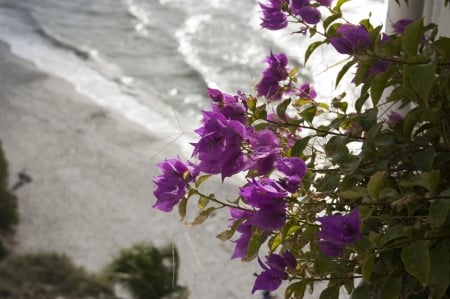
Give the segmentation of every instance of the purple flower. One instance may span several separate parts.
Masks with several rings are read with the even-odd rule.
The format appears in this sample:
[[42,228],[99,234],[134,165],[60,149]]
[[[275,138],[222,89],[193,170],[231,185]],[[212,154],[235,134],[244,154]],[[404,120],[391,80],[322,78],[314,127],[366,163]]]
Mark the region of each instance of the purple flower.
[[359,209],[355,208],[352,212],[345,216],[338,213],[330,216],[318,217],[317,219],[322,225],[321,229],[318,235],[320,239],[318,243],[319,247],[324,254],[333,257],[340,257],[344,251],[346,245],[353,243],[361,238],[361,234],[359,228],[360,224]]
[[213,112],[218,112],[224,115],[226,119],[235,120],[245,124],[246,119],[246,115],[247,109],[244,103],[238,101],[240,98],[242,102],[242,97],[234,96],[224,93],[216,89],[208,88],[208,95],[212,101],[216,103],[213,107]]
[[241,122],[234,120],[226,119],[222,113],[216,112],[209,112],[203,111],[204,125],[195,131],[201,137],[199,141],[193,144],[194,146],[193,156],[198,155],[200,163],[197,167],[198,171],[211,174],[217,174],[221,173],[223,179],[239,172],[245,167],[245,157],[241,149],[241,143],[246,133],[245,128]]
[[282,255],[272,254],[266,258],[266,265],[258,258],[259,263],[264,271],[259,274],[256,279],[253,287],[252,292],[253,293],[258,290],[273,291],[279,288],[282,283],[282,281],[288,279],[288,274],[286,273],[286,269],[295,269],[297,263],[295,258],[289,251],[285,251]]
[[259,131],[251,131],[247,132],[247,136],[251,147],[251,153],[249,157],[248,165],[248,169],[254,169],[258,171],[258,175],[263,175],[267,174],[274,169],[275,163],[278,158],[280,154],[280,148],[279,141],[277,137],[274,132],[268,129],[264,129]]
[[232,259],[237,258],[243,258],[247,256],[248,249],[248,245],[251,238],[252,232],[252,226],[245,222],[242,222],[238,227],[236,231],[240,233],[240,237],[236,240],[232,241],[236,244],[235,247],[234,251],[231,257]]
[[334,37],[330,38],[330,42],[337,51],[342,54],[347,54],[351,55],[360,52],[364,51],[371,46],[371,42],[368,30],[362,25],[344,24],[337,29],[337,33],[340,37]]
[[286,55],[282,53],[278,54],[273,54],[272,51],[265,61],[270,65],[267,69],[265,69],[263,73],[263,77],[257,86],[257,92],[258,96],[265,96],[269,100],[277,100],[281,99],[282,93],[280,82],[288,78],[288,74],[287,65],[288,61]]
[[298,91],[298,96],[301,98],[313,100],[316,98],[317,94],[315,90],[310,84],[311,83],[307,82],[303,84]]
[[291,0],[291,3],[290,8],[293,14],[300,16],[305,23],[315,25],[313,24],[317,24],[320,21],[321,15],[320,11],[315,7],[310,5],[309,0]]
[[301,159],[296,157],[291,157],[287,158],[282,158],[277,161],[277,167],[279,171],[285,175],[281,180],[280,185],[288,191],[292,193],[296,192],[300,185],[302,179],[306,173],[306,166],[305,162]]
[[286,220],[286,203],[283,199],[287,196],[287,192],[275,181],[269,178],[263,178],[257,181],[253,179],[247,186],[240,188],[240,195],[246,200],[248,204],[258,209],[248,219],[246,223],[255,226],[266,231],[271,231],[276,230],[282,227]]
[[392,110],[388,116],[387,123],[390,128],[394,127],[404,119],[402,115]]
[[191,169],[178,159],[167,159],[163,162],[156,165],[162,170],[162,174],[156,177],[153,182],[155,183],[156,187],[154,194],[157,200],[153,207],[166,212],[170,212],[173,208],[185,195],[187,191],[187,184],[193,181],[197,173]]
[[414,22],[412,19],[401,19],[393,24],[392,27],[395,33],[400,34],[404,33],[403,32],[407,26]]
[[248,211],[235,208],[230,208],[230,212],[232,219],[233,225],[235,221],[246,219],[237,227],[236,231],[240,233],[240,235],[238,239],[231,241],[236,244],[234,251],[231,258],[243,258],[247,256],[248,246],[252,233],[252,226],[248,224],[245,220],[249,217],[253,215],[253,212]]
[[364,82],[366,82],[368,78],[369,78],[376,75],[376,74],[386,72],[390,64],[390,62],[386,60],[377,60],[369,69],[363,81]]
[[271,30],[278,30],[287,27],[288,23],[286,14],[282,13],[282,5],[286,2],[283,0],[270,0],[268,5],[260,3],[259,4],[263,12],[263,16],[261,26],[264,28]]

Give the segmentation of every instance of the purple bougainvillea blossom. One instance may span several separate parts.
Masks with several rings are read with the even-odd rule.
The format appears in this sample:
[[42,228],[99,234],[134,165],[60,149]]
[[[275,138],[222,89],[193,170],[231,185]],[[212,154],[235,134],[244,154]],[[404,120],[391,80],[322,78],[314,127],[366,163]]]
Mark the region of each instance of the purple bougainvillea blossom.
[[415,21],[411,20],[413,19],[409,19],[405,18],[407,19],[402,19],[396,22],[392,25],[392,27],[395,33],[400,35],[401,34],[402,34],[406,27]]
[[282,5],[287,2],[284,0],[270,0],[268,4],[259,3],[263,14],[261,26],[269,30],[278,30],[287,27],[288,23],[286,14],[282,12]]
[[402,115],[400,113],[393,111],[391,111],[388,116],[387,121],[386,121],[389,127],[394,127],[404,119]]
[[257,96],[265,96],[267,100],[272,101],[281,99],[282,91],[280,83],[288,78],[289,73],[287,67],[288,61],[286,55],[282,53],[274,54],[273,55],[272,51],[265,61],[268,63],[269,67],[263,71],[263,77],[257,86]]
[[253,215],[248,218],[247,223],[266,231],[271,231],[276,230],[282,227],[286,220],[286,211],[285,211],[287,204],[284,199],[289,194],[277,182],[270,178],[260,178],[262,179],[250,181],[248,185],[240,188],[240,194],[246,201],[250,205],[256,209]]
[[257,131],[251,130],[247,132],[247,139],[249,143],[251,148],[251,152],[249,156],[248,165],[248,169],[258,170],[258,175],[265,175],[272,171],[275,167],[275,163],[279,157],[281,151],[279,141],[277,135],[272,131],[268,129],[262,129],[264,130]]
[[243,96],[235,96],[222,92],[218,89],[208,88],[208,95],[214,103],[212,109],[214,112],[218,112],[224,115],[226,119],[232,120],[236,120],[244,124],[246,120],[246,115],[247,109],[246,105],[243,101]]
[[359,215],[359,209],[357,208],[345,216],[340,214],[337,214],[326,216],[316,218],[321,224],[321,229],[318,234],[319,239],[318,245],[322,252],[327,255],[333,257],[338,257],[342,255],[346,246],[353,243],[361,238],[360,225],[361,221]]
[[240,235],[238,239],[231,241],[236,244],[234,251],[231,257],[232,259],[237,258],[243,258],[247,256],[248,246],[252,233],[252,227],[250,224],[246,223],[246,219],[253,215],[253,212],[241,209],[235,208],[230,208],[230,212],[232,219],[230,219],[232,222],[231,226],[235,224],[236,221],[241,221],[236,230]]
[[269,291],[273,291],[277,289],[281,286],[283,280],[287,280],[288,278],[287,270],[295,269],[297,263],[295,257],[289,251],[285,251],[282,255],[279,255],[274,253],[266,258],[266,265],[258,258],[259,263],[264,271],[257,275],[252,291],[252,293],[259,290]]
[[165,212],[170,212],[173,208],[185,195],[187,191],[187,184],[193,181],[198,174],[195,172],[194,168],[185,164],[178,159],[168,159],[156,165],[162,172],[162,174],[155,177],[154,181],[156,188],[154,194],[157,200],[153,207]]
[[364,79],[363,78],[363,82],[367,82],[368,79],[376,75],[377,74],[386,72],[390,65],[390,62],[386,60],[377,60],[369,69]]
[[241,149],[241,145],[246,133],[245,128],[241,122],[234,120],[227,119],[223,114],[215,111],[203,111],[203,126],[195,131],[201,138],[197,143],[193,143],[194,148],[192,156],[197,155],[200,162],[197,166],[198,171],[210,174],[222,174],[222,179],[229,177],[241,171],[245,165],[245,156]]
[[311,86],[309,82],[305,82],[307,83],[302,84],[298,90],[298,95],[300,98],[313,100],[317,97],[317,93],[313,87]]
[[338,37],[331,37],[330,42],[337,51],[342,54],[347,54],[351,55],[360,52],[364,51],[371,47],[371,42],[369,33],[366,28],[362,25],[346,24],[342,24],[337,30]]
[[291,3],[290,8],[293,14],[299,16],[305,23],[313,25],[318,23],[320,21],[321,15],[320,11],[315,7],[310,5],[310,1],[306,0],[291,0]]
[[292,193],[296,192],[300,185],[302,179],[306,173],[306,166],[305,162],[301,159],[297,157],[291,157],[287,158],[280,158],[277,162],[277,167],[280,172],[285,175],[280,179],[280,185],[286,190]]
[[240,235],[238,239],[231,241],[235,244],[235,248],[231,257],[232,259],[239,258],[245,258],[247,255],[248,249],[248,245],[251,238],[252,232],[252,226],[246,222],[242,222],[238,227],[236,231],[240,233]]

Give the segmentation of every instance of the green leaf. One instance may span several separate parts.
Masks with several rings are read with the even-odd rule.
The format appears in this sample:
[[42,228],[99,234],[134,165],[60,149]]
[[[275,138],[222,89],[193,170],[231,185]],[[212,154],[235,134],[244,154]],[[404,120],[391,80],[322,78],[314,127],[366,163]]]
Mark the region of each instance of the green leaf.
[[386,72],[384,73],[380,73],[374,76],[370,82],[370,92],[373,106],[377,106],[380,99],[384,91],[389,85],[387,85],[387,82],[392,74]]
[[338,144],[331,150],[330,151],[328,146],[327,149],[327,155],[332,159],[334,163],[341,163],[346,162],[349,158],[349,151],[348,147],[344,144]]
[[276,109],[278,117],[283,120],[286,120],[286,110],[290,103],[291,103],[291,99],[287,99],[278,105]]
[[190,227],[203,223],[216,208],[215,207],[211,207],[207,209],[200,212],[199,215],[191,222],[185,224]]
[[318,42],[314,42],[309,45],[305,52],[305,64],[306,64],[308,60],[311,55],[317,48],[325,43],[324,41],[316,41]]
[[199,177],[198,177],[195,182],[195,187],[197,188],[210,177],[212,176],[210,175],[203,175]]
[[351,297],[353,299],[366,299],[370,298],[369,290],[367,285],[365,284],[363,284],[359,286],[352,292]]
[[[356,100],[355,104],[355,108],[357,112],[361,112],[362,109],[364,105],[369,97],[369,94],[366,92],[361,92],[361,96]],[[368,83],[367,86],[368,88]]]
[[178,212],[182,220],[184,219],[186,215],[187,205],[188,199],[186,198],[184,198],[179,202],[178,207]]
[[362,128],[366,131],[368,131],[372,128],[377,124],[377,120],[378,110],[379,109],[373,108],[369,110],[368,110],[362,114],[361,113],[360,120],[360,124]]
[[290,156],[293,157],[300,157],[303,153],[307,145],[308,145],[309,141],[312,137],[313,136],[308,136],[306,137],[301,139],[295,142],[295,143],[293,146],[290,151]]
[[248,244],[247,253],[246,257],[242,259],[245,261],[249,261],[253,259],[257,256],[259,249],[265,240],[265,234],[261,232],[256,229],[252,230],[252,234]]
[[428,101],[428,96],[436,80],[437,61],[433,60],[426,64],[409,65],[405,67],[405,76],[409,77],[409,82],[411,86],[425,103],[429,102]]
[[425,172],[416,177],[415,176],[414,183],[417,185],[426,188],[429,192],[434,193],[435,193],[439,185],[440,181],[440,172],[439,170],[435,170],[431,172]]
[[402,41],[401,47],[404,52],[410,55],[414,55],[417,54],[419,44],[421,39],[423,38],[424,30],[423,17],[407,26],[403,32],[401,37]]
[[435,248],[431,250],[430,254],[431,262],[431,266],[429,278],[429,283],[431,290],[431,298],[435,299],[442,298],[445,294],[450,283],[449,278],[450,269],[449,264],[449,252],[448,248],[444,242],[440,242]]
[[339,287],[333,286],[331,286],[322,291],[319,297],[319,299],[323,299],[338,298],[339,296]]
[[446,61],[450,59],[450,38],[446,37],[441,37],[440,39],[435,42],[434,42],[433,46],[436,47],[436,48],[444,61]]
[[315,258],[314,267],[314,269],[317,275],[321,276],[325,276],[330,270],[334,263],[332,259],[327,256],[326,256],[321,252],[319,252],[319,256],[316,260]]
[[407,272],[416,278],[424,285],[428,284],[428,279],[430,271],[430,256],[429,249],[425,241],[419,241],[414,242],[409,245],[404,247],[401,252],[401,259],[404,265]]
[[343,77],[347,72],[356,62],[355,60],[350,60],[345,64],[339,72],[336,78],[336,82],[335,86],[336,88]]
[[412,132],[414,128],[419,121],[423,113],[423,109],[417,108],[409,112],[405,117],[403,121],[403,135],[406,139],[411,140],[411,138]]
[[362,267],[361,271],[365,281],[371,281],[371,277],[373,273],[373,269],[375,262],[375,255],[373,254],[372,253],[362,265]]
[[308,122],[311,123],[315,116],[316,116],[317,108],[316,106],[312,106],[308,108],[299,113],[302,118],[303,119]]
[[380,298],[387,299],[396,299],[400,298],[401,289],[402,285],[402,279],[400,276],[396,276],[390,275],[385,282],[381,290],[380,294]]
[[350,174],[357,170],[362,160],[360,156],[350,155],[347,158],[347,160],[341,163],[340,162],[340,167],[343,172],[347,174]]
[[203,210],[208,204],[210,200],[209,197],[208,197],[201,195],[199,197],[198,204],[198,208],[199,210]]
[[243,219],[239,219],[234,222],[230,229],[224,231],[218,234],[216,237],[222,241],[226,241],[230,239],[232,237],[239,226],[244,220]]
[[336,20],[342,17],[342,15],[340,12],[338,13],[333,14],[328,17],[323,21],[323,26],[325,32],[327,28],[327,27]]
[[343,191],[338,194],[340,198],[345,199],[357,199],[363,197],[365,195],[364,193],[350,190],[347,190]]
[[367,189],[370,197],[376,200],[378,200],[381,189],[383,188],[387,178],[387,173],[384,171],[381,171],[374,173],[369,180],[369,181],[367,185]]
[[278,234],[274,236],[269,240],[269,247],[271,251],[275,251],[281,244],[283,240],[283,239],[281,235],[282,234]]
[[307,282],[306,280],[302,280],[297,282],[296,282],[289,285],[286,289],[285,294],[285,298],[291,298],[300,299],[304,297],[305,289],[306,291]]
[[378,60],[378,59],[373,57],[367,56],[362,56],[358,62],[358,65],[353,81],[357,86],[362,83],[366,81],[368,72],[372,67]]
[[420,170],[424,171],[428,171],[432,170],[432,168],[435,156],[436,156],[436,152],[434,148],[430,146],[425,149],[412,154],[413,162]]
[[328,174],[323,177],[324,178],[319,179],[316,185],[318,191],[320,192],[331,191],[335,190],[339,182],[340,175],[336,173],[331,173],[333,174]]
[[[450,199],[445,198],[441,198],[435,200],[431,203],[429,212],[430,222],[433,227],[438,227],[442,225],[446,222],[448,217],[448,213],[450,209]],[[446,190],[439,195],[443,196],[449,196],[450,194],[450,189]]]
[[345,3],[351,0],[338,0],[335,7],[333,7],[333,11],[340,12],[341,12],[341,6]]
[[387,230],[385,234],[383,236],[381,240],[381,244],[384,246],[388,245],[392,241],[404,238],[408,237],[407,236],[404,232],[403,225],[395,225]]

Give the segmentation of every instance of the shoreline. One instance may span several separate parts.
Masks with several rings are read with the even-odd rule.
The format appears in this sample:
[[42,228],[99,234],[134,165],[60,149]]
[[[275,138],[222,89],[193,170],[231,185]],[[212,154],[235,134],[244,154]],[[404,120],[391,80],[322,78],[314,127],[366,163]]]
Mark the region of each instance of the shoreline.
[[79,265],[92,272],[99,271],[118,254],[119,250],[143,241],[148,241],[159,247],[174,243],[180,255],[179,284],[188,287],[191,299],[228,298],[260,298],[259,294],[250,295],[254,280],[253,273],[260,271],[256,262],[246,263],[230,259],[233,249],[233,243],[220,241],[214,237],[227,228],[227,215],[217,215],[198,227],[188,228],[180,221],[176,211],[166,214],[151,208],[154,202],[152,177],[159,173],[154,164],[164,159],[176,156],[181,151],[170,146],[163,148],[168,142],[154,137],[144,129],[114,112],[97,105],[88,98],[78,93],[70,83],[39,70],[33,64],[15,56],[4,42],[0,42],[0,138],[9,166],[10,187],[15,183],[18,172],[25,170],[34,180],[16,191],[19,203],[20,222],[16,234],[17,245],[14,252],[53,251],[67,254]]

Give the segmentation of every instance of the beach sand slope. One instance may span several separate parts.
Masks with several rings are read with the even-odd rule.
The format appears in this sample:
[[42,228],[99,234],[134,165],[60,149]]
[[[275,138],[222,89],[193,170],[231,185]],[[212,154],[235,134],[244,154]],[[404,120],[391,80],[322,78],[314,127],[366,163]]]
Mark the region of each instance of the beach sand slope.
[[23,170],[32,177],[32,182],[21,187],[16,192],[19,201],[20,221],[17,231],[15,252],[55,251],[68,254],[78,264],[90,271],[100,271],[121,249],[142,241],[149,241],[158,246],[169,245],[172,241],[177,247],[180,254],[179,284],[189,287],[192,299],[257,298],[250,293],[254,279],[253,272],[258,271],[258,265],[229,260],[233,249],[233,243],[220,241],[214,236],[226,228],[228,215],[212,217],[207,223],[195,228],[187,228],[175,212],[169,215],[153,209],[152,177],[159,172],[154,165],[166,157],[176,157],[177,148],[169,147],[162,149],[167,141],[154,138],[144,129],[114,113],[96,105],[88,98],[77,93],[73,86],[61,79],[42,72],[29,63],[11,54],[7,46],[0,42],[0,139],[9,163],[10,185],[14,185],[18,173]]

